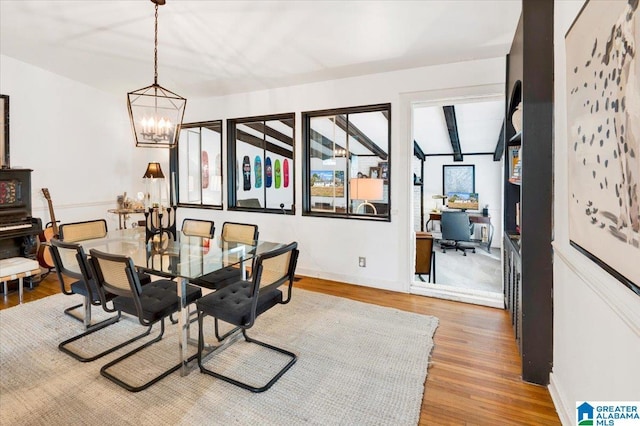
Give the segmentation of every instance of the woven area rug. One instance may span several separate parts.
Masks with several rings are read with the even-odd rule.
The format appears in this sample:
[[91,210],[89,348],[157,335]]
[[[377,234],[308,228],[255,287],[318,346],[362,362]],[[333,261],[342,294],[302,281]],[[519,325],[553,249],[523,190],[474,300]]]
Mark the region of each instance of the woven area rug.
[[[100,367],[125,352],[126,348],[90,363],[80,363],[57,349],[58,343],[80,332],[81,324],[63,314],[63,309],[80,300],[61,294],[0,311],[0,425],[108,424],[113,425],[279,424],[414,425],[418,423],[433,335],[438,324],[438,318],[420,315],[296,289],[291,303],[279,306],[262,315],[249,335],[298,353],[298,361],[269,391],[255,394],[199,372],[196,366],[185,378],[176,372],[143,392],[131,394],[100,375]],[[284,362],[271,352],[264,353],[239,340],[220,354],[205,361],[208,367],[226,371],[257,384],[269,370],[278,369]],[[164,339],[149,350],[144,350],[113,372],[135,382],[176,363],[178,355],[177,326],[168,324]],[[96,333],[75,349],[90,352],[140,331],[142,327],[133,320],[127,319]],[[206,333],[213,335],[213,322],[205,323]],[[197,337],[197,322],[192,327]]]

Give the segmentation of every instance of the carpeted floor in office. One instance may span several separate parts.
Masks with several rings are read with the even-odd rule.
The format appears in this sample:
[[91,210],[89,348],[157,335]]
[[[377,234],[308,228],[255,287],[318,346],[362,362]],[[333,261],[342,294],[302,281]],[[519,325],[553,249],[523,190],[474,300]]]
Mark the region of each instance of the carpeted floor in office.
[[[124,349],[91,363],[80,363],[56,349],[59,342],[81,331],[81,324],[62,314],[63,309],[80,300],[61,294],[0,311],[0,424],[11,424],[166,424],[376,424],[413,425],[418,422],[428,364],[438,320],[434,317],[410,313],[297,289],[290,304],[277,307],[261,316],[249,335],[296,352],[299,360],[271,389],[261,394],[254,394],[194,370],[184,378],[176,372],[145,391],[131,394],[99,375],[100,367],[124,352]],[[247,375],[257,379],[269,369],[279,368],[277,354],[249,350],[244,342],[237,342],[217,357],[206,360],[209,367],[233,370],[234,374]],[[177,326],[169,325],[163,341],[137,355],[115,372],[131,379],[158,371],[178,362]],[[137,322],[127,319],[96,333],[81,349],[91,351],[141,330]]]
[[502,271],[499,248],[492,248],[491,253],[487,252],[484,248],[476,248],[476,253],[468,251],[465,257],[462,252],[448,249],[444,254],[438,245],[434,251],[436,258],[436,279],[437,283],[457,287],[462,287],[482,291],[502,293]]

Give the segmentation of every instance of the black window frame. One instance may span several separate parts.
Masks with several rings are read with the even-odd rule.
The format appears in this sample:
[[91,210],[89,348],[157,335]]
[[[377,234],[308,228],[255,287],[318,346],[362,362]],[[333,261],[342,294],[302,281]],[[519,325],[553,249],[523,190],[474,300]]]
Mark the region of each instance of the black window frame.
[[172,193],[172,200],[175,206],[183,208],[192,208],[218,210],[223,210],[224,206],[224,195],[225,181],[224,170],[222,162],[222,158],[224,158],[224,124],[222,119],[185,123],[182,124],[179,131],[181,132],[186,129],[202,127],[211,129],[213,124],[218,124],[220,131],[220,168],[221,172],[220,177],[220,204],[204,204],[201,192],[200,203],[194,203],[180,202],[180,178],[179,157],[180,137],[175,147],[170,150],[170,170],[171,174],[170,181],[170,185]]
[[[295,215],[296,193],[296,175],[295,171],[296,155],[295,139],[296,129],[296,112],[292,112],[228,119],[227,120],[227,191],[228,195],[227,205],[227,209],[231,211],[240,211],[277,214]],[[239,177],[237,167],[236,131],[239,124],[253,123],[262,121],[264,123],[270,121],[280,121],[283,120],[291,120],[291,158],[289,171],[290,175],[289,179],[292,193],[292,203],[288,206],[282,202],[280,208],[267,207],[266,184],[262,186],[265,207],[241,206],[238,205],[238,201],[236,183]],[[266,183],[266,177],[264,171],[268,142],[266,141],[267,133],[263,133],[263,161],[262,165],[263,169],[263,179]]]
[[[391,222],[392,197],[391,186],[391,172],[392,168],[391,159],[391,138],[392,132],[391,117],[391,103],[385,103],[361,106],[338,108],[301,112],[302,132],[302,185],[303,189],[302,200],[302,215],[306,216],[362,220],[385,222]],[[387,211],[385,215],[380,214],[376,215],[365,213],[349,212],[349,208],[345,208],[345,212],[312,210],[311,201],[311,148],[310,144],[311,132],[311,119],[316,117],[344,115],[373,112],[381,112],[386,116],[388,123],[387,139],[388,143],[386,157],[381,159],[382,161],[378,163],[380,170],[384,175],[384,183],[386,187],[387,201]],[[349,185],[345,181],[345,195],[348,207],[350,202]],[[350,158],[347,163],[346,174],[350,168]],[[349,152],[347,141],[347,152]]]

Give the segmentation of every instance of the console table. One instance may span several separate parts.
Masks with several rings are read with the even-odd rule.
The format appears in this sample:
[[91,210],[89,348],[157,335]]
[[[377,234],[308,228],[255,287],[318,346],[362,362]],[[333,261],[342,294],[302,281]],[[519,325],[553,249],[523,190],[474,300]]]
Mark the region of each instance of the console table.
[[[480,213],[469,212],[469,219],[471,223],[479,224],[484,226],[487,225],[489,229],[486,243],[481,239],[475,239],[471,241],[478,242],[481,247],[486,245],[486,249],[490,254],[491,247],[494,231],[494,227],[491,221],[491,216],[485,216]],[[427,231],[432,230],[433,224],[431,225],[431,229],[429,228],[429,224],[435,221],[440,221],[442,216],[442,212],[430,212],[429,218],[426,223],[426,227]]]
[[127,209],[121,208],[123,209],[109,209],[108,211],[109,213],[118,214],[119,225],[119,229],[127,229],[126,221],[130,214],[140,213],[144,213],[146,209]]

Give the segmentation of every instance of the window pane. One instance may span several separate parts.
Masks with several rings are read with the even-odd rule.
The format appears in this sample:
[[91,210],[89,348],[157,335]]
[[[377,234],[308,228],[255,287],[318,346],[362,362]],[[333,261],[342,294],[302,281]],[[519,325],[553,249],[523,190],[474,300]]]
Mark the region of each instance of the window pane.
[[389,121],[390,105],[349,108],[324,112],[304,113],[303,118],[307,161],[304,213],[315,213],[350,216],[367,216],[389,218],[389,169],[390,125]]
[[346,134],[336,123],[337,116],[327,116],[323,117],[313,117],[310,121],[310,185],[311,209],[317,211],[339,212],[344,213],[346,209],[345,175],[347,167]]
[[235,197],[230,200],[230,208],[234,207],[254,209],[269,209],[274,213],[283,209],[288,211],[293,209],[294,201],[294,131],[295,117],[293,113],[275,117],[263,117],[250,119],[230,120],[229,128],[234,136],[231,143],[235,144],[229,152],[235,153],[236,182],[233,186]]
[[222,193],[221,152],[222,145],[220,120],[211,122],[187,124],[182,125],[178,147],[178,200],[180,204],[216,206],[222,207]]

